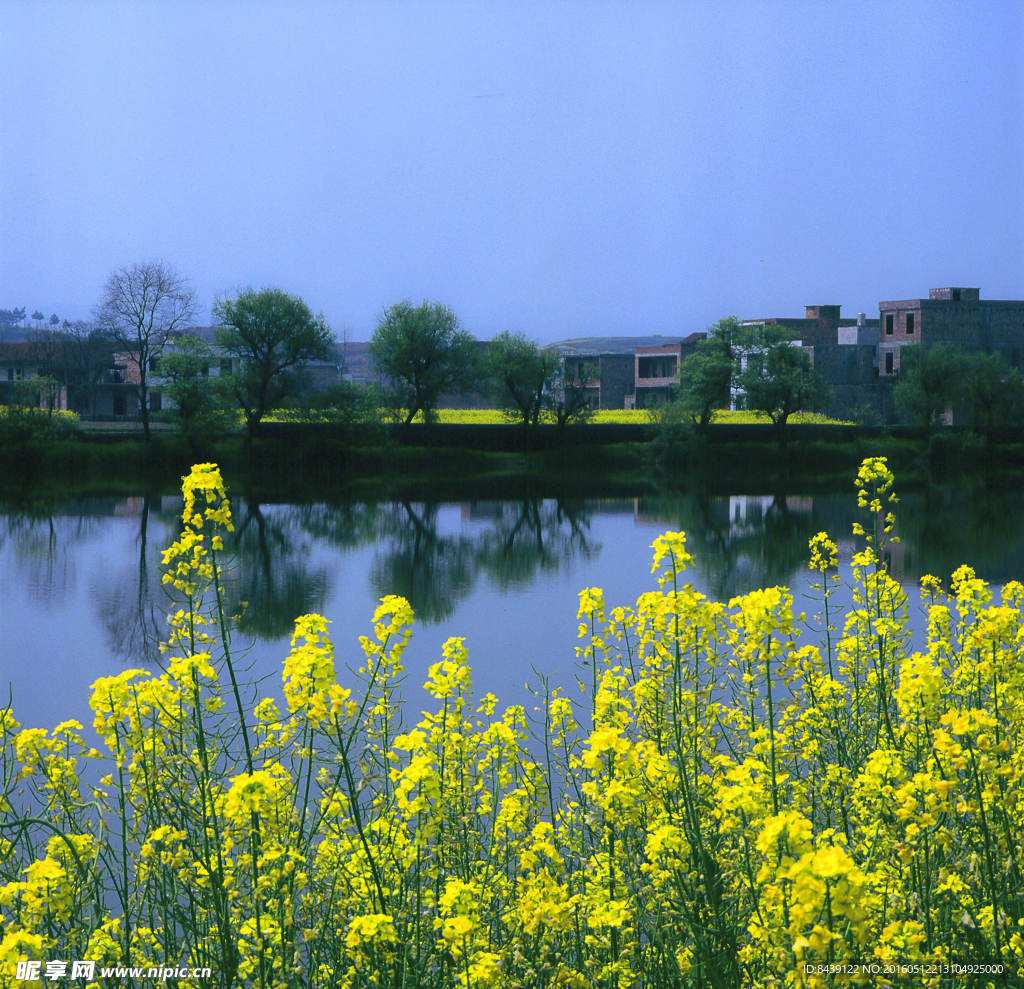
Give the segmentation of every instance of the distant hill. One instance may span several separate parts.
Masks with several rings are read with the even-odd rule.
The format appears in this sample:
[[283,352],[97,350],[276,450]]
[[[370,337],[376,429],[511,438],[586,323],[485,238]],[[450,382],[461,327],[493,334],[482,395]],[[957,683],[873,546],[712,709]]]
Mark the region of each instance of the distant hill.
[[613,353],[632,354],[637,347],[652,347],[676,345],[685,338],[681,336],[648,335],[646,336],[596,336],[570,339],[557,342],[551,346],[565,352],[588,354]]

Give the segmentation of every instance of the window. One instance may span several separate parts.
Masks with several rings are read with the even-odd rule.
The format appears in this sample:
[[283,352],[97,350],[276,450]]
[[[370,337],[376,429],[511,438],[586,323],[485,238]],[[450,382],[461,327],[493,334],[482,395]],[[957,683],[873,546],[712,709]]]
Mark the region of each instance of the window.
[[960,289],[953,289],[951,292],[952,301],[956,302],[960,301]]
[[906,334],[912,334],[915,332],[915,314],[909,311],[906,315]]
[[159,412],[162,407],[162,394],[158,392],[151,392],[149,396],[149,407],[151,412]]
[[158,358],[154,357],[149,359],[149,373],[156,373],[158,369]]
[[885,354],[885,373],[890,376],[893,372],[894,356],[891,351]]
[[894,331],[894,314],[890,313],[885,315],[885,331],[886,335],[892,335]]
[[115,416],[125,416],[127,409],[127,397],[125,393],[118,391],[113,394],[112,413]]

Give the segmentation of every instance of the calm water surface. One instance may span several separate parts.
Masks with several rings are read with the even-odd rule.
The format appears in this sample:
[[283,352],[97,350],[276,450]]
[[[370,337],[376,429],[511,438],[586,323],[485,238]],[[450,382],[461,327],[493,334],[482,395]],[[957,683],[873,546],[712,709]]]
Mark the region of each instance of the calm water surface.
[[[791,585],[799,607],[811,612],[805,569],[809,536],[824,529],[839,541],[843,561],[858,548],[849,533],[855,517],[854,495],[671,494],[611,500],[567,500],[266,504],[235,500],[233,599],[247,602],[244,636],[253,676],[267,677],[266,691],[275,693],[294,618],[313,611],[330,618],[341,680],[345,663],[359,663],[358,635],[369,632],[373,610],[380,596],[394,592],[410,599],[417,614],[417,627],[406,657],[406,695],[414,715],[425,696],[418,691],[428,666],[440,658],[442,643],[451,635],[465,636],[478,692],[491,691],[504,703],[530,703],[523,685],[536,679],[531,667],[570,683],[575,673],[577,591],[584,587],[602,586],[609,606],[633,604],[640,593],[655,588],[650,572],[650,543],[665,529],[684,529],[698,565],[687,575],[701,591],[721,601],[763,585]],[[155,667],[156,645],[164,634],[167,602],[160,579],[160,552],[179,531],[180,497],[137,497],[0,508],[0,687],[11,686],[16,717],[26,726],[50,727],[70,717],[89,724],[88,687],[96,678],[132,667]],[[909,591],[923,572],[946,576],[964,562],[994,584],[1024,577],[1024,500],[1018,487],[977,484],[970,490],[935,488],[904,494],[899,505],[900,544],[891,562]]]

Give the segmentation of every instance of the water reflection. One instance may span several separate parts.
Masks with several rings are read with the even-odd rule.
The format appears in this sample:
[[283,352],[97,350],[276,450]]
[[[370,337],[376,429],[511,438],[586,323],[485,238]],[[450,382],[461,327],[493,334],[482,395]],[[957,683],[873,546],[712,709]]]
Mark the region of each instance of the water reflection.
[[241,632],[257,638],[277,640],[291,634],[296,618],[304,614],[322,612],[324,602],[332,587],[333,573],[325,566],[311,562],[312,537],[303,527],[294,509],[274,507],[265,512],[258,502],[250,500],[235,505],[235,534],[229,545],[234,558],[232,562],[233,579],[227,584],[230,613],[242,613]]
[[638,499],[637,518],[653,525],[687,532],[689,549],[710,596],[724,601],[760,587],[789,583],[793,575],[804,566],[808,553],[808,540],[835,514],[829,498],[814,499],[780,493],[769,495],[708,496],[702,493]]
[[[106,631],[110,651],[129,665],[150,665],[157,652],[159,643],[165,632],[168,602],[155,553],[164,548],[165,542],[161,537],[154,547],[150,547],[150,523],[160,508],[160,499],[146,494],[140,498],[127,499],[116,504],[114,515],[122,517],[138,517],[137,553],[122,560],[118,572],[100,573],[93,579],[92,588],[100,621]],[[162,537],[167,528],[165,517],[160,519],[156,535]],[[118,566],[117,558],[111,560],[112,566]]]
[[1008,487],[980,483],[965,489],[933,486],[903,495],[898,506],[898,523],[902,542],[893,549],[894,570],[915,580],[926,572],[946,579],[952,572],[965,563],[975,568],[984,579],[995,584],[1024,579],[1024,494],[1019,484]]
[[[848,557],[857,547],[849,535],[856,513],[853,490],[812,496],[787,490],[744,495],[652,490],[616,501],[579,498],[526,499],[451,504],[427,499],[267,506],[254,498],[236,497],[229,604],[233,611],[245,602],[243,632],[257,639],[277,641],[289,635],[298,615],[328,609],[343,585],[360,584],[370,599],[396,593],[408,598],[423,625],[443,623],[481,586],[503,593],[525,593],[542,578],[599,560],[608,537],[650,540],[659,529],[683,529],[696,560],[696,582],[711,596],[724,600],[762,586],[792,583],[805,568],[810,537],[822,529],[840,541],[841,554]],[[160,553],[180,528],[180,497],[145,494],[127,499],[94,499],[71,504],[32,502],[0,510],[0,592],[8,602],[17,591],[23,622],[38,621],[43,612],[58,612],[87,585],[92,618],[100,623],[109,653],[133,664],[151,662],[164,631],[167,600],[161,580]],[[944,578],[965,562],[994,584],[1024,577],[1024,501],[1019,486],[979,485],[959,488],[931,486],[903,493],[897,512],[902,543],[892,549],[893,574],[911,583],[926,571]],[[103,562],[80,574],[87,552]]]
[[[100,526],[95,504],[83,505],[83,514],[59,515],[49,506],[28,506],[25,510],[0,514],[0,553],[4,553],[7,569],[10,577],[19,581],[40,607],[47,608],[59,605],[77,587],[78,579],[76,546],[98,532]],[[109,512],[112,508],[111,503],[103,507]]]
[[593,513],[609,509],[608,505],[569,500],[542,501],[530,500],[516,503],[494,502],[463,506],[463,516],[478,517],[485,510],[490,510],[493,519],[491,528],[482,535],[477,552],[478,563],[492,585],[503,590],[528,584],[534,580],[539,572],[557,572],[575,558],[588,559],[600,552],[601,545],[589,534]]
[[584,502],[531,500],[517,502],[481,502],[460,505],[460,520],[467,525],[452,533],[440,525],[443,503],[402,501],[375,505],[314,506],[298,511],[297,522],[308,534],[345,550],[371,544],[377,547],[367,578],[377,598],[392,593],[408,598],[420,621],[429,624],[447,620],[473,589],[482,574],[498,589],[527,585],[542,571],[556,571],[576,556],[588,557],[598,550],[588,532],[593,509]]

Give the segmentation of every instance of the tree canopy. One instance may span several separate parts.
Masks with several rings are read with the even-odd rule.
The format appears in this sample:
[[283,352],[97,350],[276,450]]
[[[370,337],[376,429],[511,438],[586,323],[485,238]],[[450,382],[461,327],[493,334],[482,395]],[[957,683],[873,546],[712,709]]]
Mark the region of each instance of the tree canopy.
[[743,346],[742,357],[745,367],[738,377],[737,384],[742,392],[742,402],[746,408],[767,414],[778,430],[781,443],[789,416],[798,411],[821,411],[831,400],[831,390],[820,374],[813,368],[809,354],[801,348],[793,345],[785,328],[776,324],[770,324],[762,329],[755,329],[749,341]]
[[732,342],[742,326],[737,316],[729,316],[718,321],[710,327],[706,338],[697,342],[695,352],[683,360],[678,371],[679,395],[677,401],[681,409],[688,414],[700,431],[707,430],[714,408],[729,407],[734,367]]
[[505,330],[489,343],[485,365],[485,369],[497,402],[500,407],[517,410],[524,425],[537,426],[544,406],[545,389],[558,363],[557,355],[540,349],[522,333],[514,335]]
[[962,400],[967,419],[973,430],[989,439],[1007,431],[1019,428],[1024,418],[1024,382],[1016,369],[1009,367],[1000,353],[985,354],[979,353],[971,356],[968,373],[963,388]]
[[942,343],[927,347],[917,344],[902,347],[900,351],[900,377],[894,389],[895,406],[901,417],[928,431],[959,401],[963,393],[963,385],[969,362],[965,353],[958,348]]
[[369,354],[375,371],[389,382],[397,405],[405,410],[405,424],[411,423],[417,412],[422,411],[428,420],[432,418],[440,395],[444,393],[460,393],[470,390],[475,380],[477,364],[477,352],[475,339],[462,328],[455,313],[443,304],[425,301],[415,307],[408,299],[387,308],[373,333],[369,346]]
[[233,298],[217,300],[212,312],[220,324],[215,332],[216,344],[237,359],[240,365],[232,378],[234,395],[244,413],[250,437],[256,432],[262,419],[289,392],[286,374],[298,370],[307,361],[328,359],[333,342],[333,335],[322,314],[314,315],[307,304],[299,297],[275,288],[265,288],[260,290],[246,289]]
[[26,307],[6,309],[0,309],[0,330],[13,327],[21,324],[26,317]]
[[175,340],[174,347],[161,356],[158,366],[159,373],[169,381],[165,391],[173,405],[165,413],[179,424],[185,435],[192,441],[200,428],[210,424],[222,411],[226,399],[231,397],[226,393],[232,379],[208,374],[215,359],[214,351],[207,342],[197,337],[183,334]]
[[587,391],[588,387],[599,380],[599,368],[597,363],[581,355],[563,354],[555,356],[555,366],[550,376],[544,396],[545,416],[560,427],[570,424],[586,422],[594,413]]

